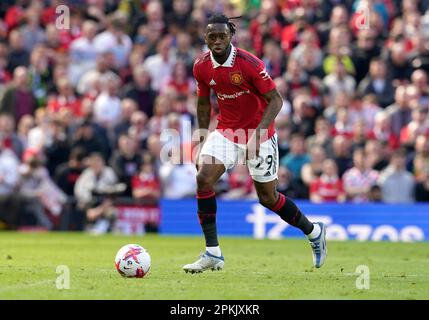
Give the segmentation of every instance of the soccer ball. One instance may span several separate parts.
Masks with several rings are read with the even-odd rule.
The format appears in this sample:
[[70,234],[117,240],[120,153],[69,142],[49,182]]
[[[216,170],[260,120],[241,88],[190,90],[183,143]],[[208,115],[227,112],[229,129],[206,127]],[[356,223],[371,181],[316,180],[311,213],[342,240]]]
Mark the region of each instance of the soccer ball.
[[119,249],[116,255],[115,260],[115,266],[118,272],[124,277],[128,277],[143,278],[149,271],[151,263],[151,258],[148,252],[142,246],[135,244],[128,244]]

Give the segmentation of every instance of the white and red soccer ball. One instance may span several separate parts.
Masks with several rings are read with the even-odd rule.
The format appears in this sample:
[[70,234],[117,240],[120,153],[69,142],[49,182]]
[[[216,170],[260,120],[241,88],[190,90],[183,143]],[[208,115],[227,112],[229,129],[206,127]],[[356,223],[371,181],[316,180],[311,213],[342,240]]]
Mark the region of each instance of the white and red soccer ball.
[[148,252],[142,246],[135,244],[128,244],[119,249],[116,255],[115,260],[115,266],[118,272],[124,277],[128,277],[143,278],[149,271],[151,264],[151,258]]

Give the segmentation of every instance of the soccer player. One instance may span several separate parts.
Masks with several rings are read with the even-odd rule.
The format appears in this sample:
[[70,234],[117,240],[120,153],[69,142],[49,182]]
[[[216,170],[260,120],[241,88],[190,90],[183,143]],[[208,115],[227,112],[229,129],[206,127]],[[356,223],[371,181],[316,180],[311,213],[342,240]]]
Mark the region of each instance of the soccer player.
[[[182,266],[186,272],[202,272],[206,270],[221,270],[224,266],[224,259],[217,239],[216,216],[217,207],[214,186],[223,173],[241,161],[246,163],[253,180],[261,204],[277,214],[289,224],[300,229],[309,239],[313,253],[313,264],[317,269],[323,265],[327,253],[325,224],[319,222],[311,223],[292,200],[277,192],[278,149],[274,121],[282,106],[282,99],[273,81],[267,72],[262,61],[247,51],[234,47],[231,43],[231,39],[235,32],[235,26],[225,15],[214,15],[208,21],[205,33],[205,41],[209,50],[195,61],[193,70],[197,85],[197,114],[201,146],[196,162],[197,172],[197,189],[198,217],[206,240],[206,251],[193,263]],[[209,134],[207,130],[209,126],[211,112],[210,95],[212,89],[216,94],[219,106],[218,124],[216,130]]]

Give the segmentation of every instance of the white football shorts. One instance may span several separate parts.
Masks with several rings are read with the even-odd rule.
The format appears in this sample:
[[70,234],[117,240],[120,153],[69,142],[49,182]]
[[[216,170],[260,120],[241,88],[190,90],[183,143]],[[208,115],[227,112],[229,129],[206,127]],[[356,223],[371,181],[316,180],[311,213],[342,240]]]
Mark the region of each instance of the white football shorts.
[[237,164],[246,164],[253,180],[263,183],[272,181],[277,179],[277,175],[279,162],[278,153],[277,134],[275,134],[269,139],[263,142],[260,146],[259,159],[246,160],[246,145],[235,143],[223,136],[219,131],[215,130],[209,134],[207,140],[204,144],[200,153],[200,162],[201,160],[201,155],[205,155],[212,156],[223,164],[224,164],[226,170],[232,169]]

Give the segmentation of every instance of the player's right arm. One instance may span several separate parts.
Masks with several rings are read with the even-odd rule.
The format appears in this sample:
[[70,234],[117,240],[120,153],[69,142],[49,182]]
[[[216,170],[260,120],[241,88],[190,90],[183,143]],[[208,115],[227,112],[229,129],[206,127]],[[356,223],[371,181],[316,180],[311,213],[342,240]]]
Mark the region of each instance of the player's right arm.
[[204,72],[204,67],[202,61],[204,57],[196,60],[193,69],[193,74],[196,81],[196,91],[198,99],[197,102],[197,117],[199,129],[206,129],[203,131],[207,131],[210,123],[211,110],[210,95],[210,88],[207,82],[205,81],[203,76]]
[[211,106],[210,99],[209,97],[199,96],[197,102],[197,115],[198,127],[200,130],[200,143],[203,143],[207,135],[211,117]]
[[[200,75],[201,71],[201,65],[199,60],[197,60],[194,65],[193,71],[194,77],[197,83],[197,115],[199,143],[199,150],[201,150],[202,146],[206,140],[208,133],[208,129],[210,124],[211,114],[210,92],[210,88],[208,84],[204,81]],[[198,152],[196,160],[197,166],[198,170],[198,162],[199,152]]]

